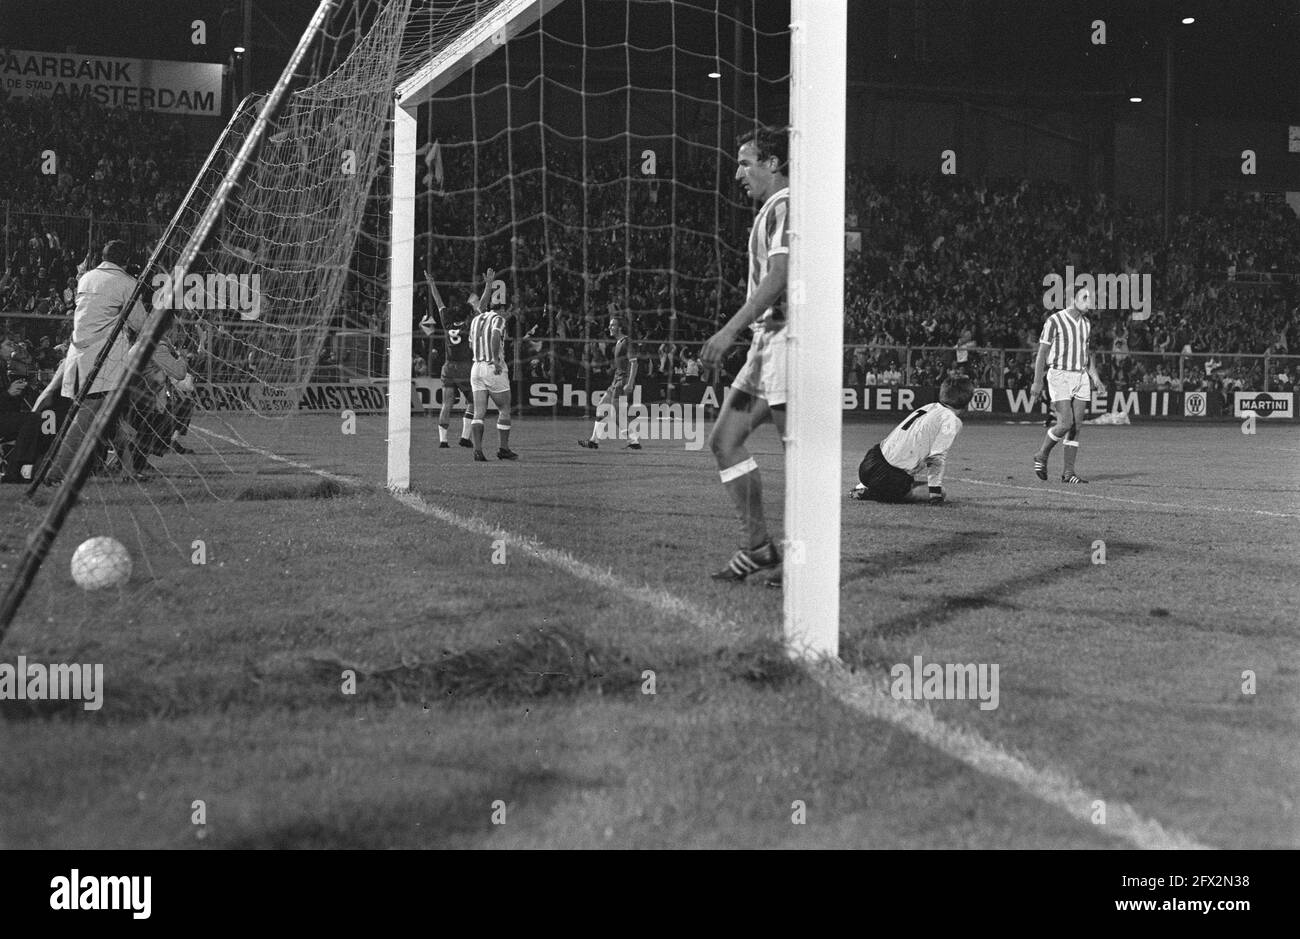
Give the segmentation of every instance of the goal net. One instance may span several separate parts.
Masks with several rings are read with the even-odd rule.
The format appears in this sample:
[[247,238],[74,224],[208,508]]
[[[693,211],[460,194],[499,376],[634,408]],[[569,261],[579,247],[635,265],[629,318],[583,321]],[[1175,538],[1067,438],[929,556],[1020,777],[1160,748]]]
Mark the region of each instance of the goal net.
[[[771,4],[740,0],[659,3],[570,1],[565,3],[502,3],[440,54],[433,55],[399,85],[394,133],[392,317],[395,329],[435,313],[422,273],[433,279],[450,311],[480,295],[484,270],[495,270],[507,317],[512,433],[533,466],[512,468],[489,479],[468,476],[456,440],[470,425],[439,405],[463,395],[441,380],[455,352],[445,333],[417,338],[412,366],[393,358],[393,401],[418,373],[416,421],[399,405],[390,410],[388,481],[473,510],[497,524],[564,547],[591,544],[593,523],[628,554],[614,571],[637,583],[665,544],[682,544],[680,567],[663,578],[673,591],[705,589],[708,565],[722,566],[740,537],[707,440],[728,384],[745,360],[748,330],[713,375],[700,367],[701,347],[746,301],[750,229],[758,207],[736,182],[738,137],[757,128],[791,128],[791,401],[785,444],[772,428],[760,428],[753,441],[768,482],[766,501],[773,528],[785,527],[785,606],[769,603],[758,616],[775,618],[792,650],[834,655],[838,624],[839,458],[839,379],[843,246],[844,3]],[[452,455],[434,449],[434,421],[441,418]],[[507,439],[484,421],[485,455]],[[395,330],[393,349],[411,347]]]
[[[73,548],[92,535],[122,540],[138,563],[129,586],[113,596],[126,609],[156,590],[182,590],[195,565],[236,561],[237,548],[203,536],[260,501],[332,494],[339,485],[384,483],[581,556],[631,539],[629,580],[637,581],[637,541],[682,543],[681,577],[695,578],[731,553],[735,523],[707,446],[708,429],[746,350],[738,343],[717,376],[700,370],[699,348],[745,301],[749,231],[756,207],[735,183],[737,137],[755,127],[791,127],[791,404],[785,446],[769,427],[758,444],[775,526],[787,540],[785,627],[793,646],[832,653],[837,622],[839,462],[817,457],[838,450],[844,79],[842,1],[648,0],[338,0],[322,3],[276,89],[241,105],[145,269],[142,297],[161,350],[136,356],[118,420],[63,417],[68,433],[47,464],[62,485],[15,507],[14,527],[35,533],[9,591],[10,616],[30,586],[34,590],[19,619],[103,617],[103,595],[69,596],[65,571]],[[460,441],[466,403],[439,379],[452,343],[431,299],[430,280],[453,314],[482,293],[486,269],[497,271],[489,296],[505,300],[507,367],[519,462],[481,479]],[[618,319],[636,364],[634,390],[622,408],[606,397],[619,348],[609,318]],[[455,401],[442,451],[437,427],[446,395]],[[51,575],[32,579],[49,546]],[[608,526],[603,542],[591,535],[591,519]],[[819,320],[800,310],[834,311]]]

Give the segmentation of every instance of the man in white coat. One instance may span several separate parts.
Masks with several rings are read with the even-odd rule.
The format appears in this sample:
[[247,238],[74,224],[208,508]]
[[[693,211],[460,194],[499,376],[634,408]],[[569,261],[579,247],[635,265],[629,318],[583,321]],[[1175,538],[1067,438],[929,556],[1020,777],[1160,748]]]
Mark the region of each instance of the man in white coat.
[[[134,290],[136,280],[124,270],[130,257],[126,242],[115,240],[104,245],[99,266],[84,273],[78,281],[71,342],[63,364],[62,396],[73,399],[87,379],[97,357]],[[106,398],[125,378],[132,338],[124,331],[119,334],[83,402],[47,476],[48,482],[55,483],[62,479]],[[127,328],[137,334],[143,329],[148,315],[144,307],[137,299],[128,316]],[[124,474],[134,477],[137,473],[134,458],[119,452],[120,468]]]

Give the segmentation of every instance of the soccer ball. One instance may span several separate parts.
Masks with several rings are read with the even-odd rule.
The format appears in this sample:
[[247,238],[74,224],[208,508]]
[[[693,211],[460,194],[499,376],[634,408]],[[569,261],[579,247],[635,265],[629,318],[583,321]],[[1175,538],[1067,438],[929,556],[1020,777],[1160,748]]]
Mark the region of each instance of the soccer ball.
[[89,591],[125,584],[130,578],[133,566],[131,557],[126,547],[111,537],[101,536],[88,539],[76,549],[71,561],[71,574],[78,586]]

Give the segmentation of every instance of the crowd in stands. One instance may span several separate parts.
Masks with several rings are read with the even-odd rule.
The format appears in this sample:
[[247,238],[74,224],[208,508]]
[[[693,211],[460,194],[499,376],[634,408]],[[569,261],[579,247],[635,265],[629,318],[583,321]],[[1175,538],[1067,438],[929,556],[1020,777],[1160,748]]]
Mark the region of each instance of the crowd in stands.
[[[0,194],[4,201],[0,218],[0,241],[5,247],[4,267],[0,274],[0,312],[69,317],[75,304],[76,280],[88,253],[97,251],[108,238],[124,237],[132,243],[134,265],[144,264],[150,245],[147,238],[168,221],[186,191],[198,164],[192,157],[191,133],[182,120],[153,112],[104,107],[90,99],[0,97]],[[53,346],[64,340],[71,326],[14,318],[4,322],[14,341],[34,349],[45,339]]]
[[[1300,221],[1290,207],[1227,194],[1175,218],[1166,250],[1160,215],[1056,183],[1025,180],[977,181],[849,172],[847,227],[861,231],[861,249],[846,256],[844,376],[853,383],[936,384],[955,367],[990,385],[1029,386],[1040,328],[1046,316],[1044,277],[1051,273],[1132,274],[1150,278],[1151,316],[1132,322],[1128,310],[1094,310],[1094,341],[1105,380],[1123,388],[1206,387],[1260,381],[1260,362],[1233,356],[1300,353]],[[680,159],[677,185],[626,172],[624,151],[586,152],[586,188],[580,150],[548,145],[546,171],[519,172],[518,166],[537,166],[525,146],[492,148],[447,149],[448,194],[435,194],[433,265],[444,279],[465,280],[487,264],[511,269],[524,332],[532,337],[521,354],[529,376],[555,375],[562,380],[601,367],[606,351],[599,342],[587,352],[575,339],[602,339],[609,311],[629,310],[646,371],[686,376],[692,349],[740,304],[745,260],[744,226],[755,209],[715,198],[719,184],[730,197],[731,167],[704,156]],[[1282,275],[1269,283],[1237,281],[1243,271]],[[1292,380],[1281,361],[1270,378],[1283,385]],[[732,221],[737,230],[715,238]],[[672,344],[671,362],[659,350]],[[560,341],[541,344],[538,334]]]
[[[846,195],[849,228],[861,232],[861,248],[846,254],[844,376],[855,383],[934,384],[955,367],[990,385],[1028,386],[1045,307],[1043,277],[1052,273],[1135,274],[1152,278],[1150,319],[1132,322],[1125,311],[1096,311],[1093,336],[1107,382],[1133,388],[1259,381],[1258,364],[1234,356],[1300,353],[1300,221],[1288,206],[1224,195],[1175,218],[1167,247],[1158,214],[1052,182],[903,176],[852,170]],[[586,146],[548,137],[544,161],[534,128],[481,145],[443,143],[444,181],[427,176],[418,190],[433,229],[420,262],[458,300],[489,265],[504,272],[526,341],[520,353],[527,374],[565,377],[601,369],[608,352],[600,343],[610,311],[630,311],[631,333],[640,343],[644,374],[685,376],[699,369],[694,350],[744,299],[746,229],[754,211],[734,186],[732,162],[682,141],[676,148],[676,183],[666,153],[652,175],[623,143]],[[191,130],[175,118],[60,99],[0,99],[0,191],[20,209],[5,236],[8,251],[0,278],[0,311],[67,317],[75,301],[77,271],[91,245],[50,220],[93,213],[125,223],[164,224],[187,187],[196,161],[169,157],[192,152]],[[384,332],[388,301],[382,252],[373,249],[388,215],[380,186],[359,251],[371,264],[350,278],[334,326]],[[67,329],[10,318],[3,324],[17,341],[57,348]],[[59,155],[56,174],[41,173],[40,153],[48,149]],[[1243,272],[1280,274],[1268,284],[1238,277]],[[1285,363],[1269,379],[1292,383]]]
[[[189,158],[192,144],[185,124],[177,118],[151,111],[104,107],[90,99],[9,97],[0,101],[0,142],[6,158],[0,162],[0,192],[29,212],[55,216],[80,216],[93,214],[126,222],[167,223],[198,168]],[[54,173],[47,172],[46,153],[52,154]]]
[[[1151,277],[1151,316],[1143,322],[1129,321],[1128,310],[1097,311],[1092,315],[1094,347],[1112,354],[1100,357],[1104,379],[1125,387],[1156,385],[1160,366],[1189,385],[1211,385],[1216,379],[1204,369],[1206,353],[1258,355],[1300,351],[1300,300],[1294,280],[1265,284],[1236,282],[1238,270],[1288,275],[1300,274],[1300,220],[1288,206],[1225,196],[1204,209],[1174,218],[1168,252],[1163,255],[1160,217],[1114,203],[1098,192],[1086,197],[1062,185],[1021,180],[990,184],[951,179],[909,179],[852,173],[847,202],[862,231],[862,252],[848,256],[846,284],[846,345],[866,345],[866,357],[846,352],[846,370],[861,377],[906,364],[902,353],[889,346],[923,346],[912,355],[912,384],[934,384],[947,368],[959,366],[988,384],[1028,385],[1040,328],[1046,315],[1044,277],[1051,273],[1132,274]],[[989,348],[1026,351],[996,356],[969,351]]]

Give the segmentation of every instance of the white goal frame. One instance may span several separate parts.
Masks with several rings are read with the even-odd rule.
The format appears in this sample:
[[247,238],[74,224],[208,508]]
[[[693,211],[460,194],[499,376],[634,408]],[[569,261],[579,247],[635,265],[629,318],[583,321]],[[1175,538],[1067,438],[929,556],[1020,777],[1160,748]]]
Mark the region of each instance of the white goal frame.
[[[786,643],[793,654],[810,660],[838,655],[841,484],[844,215],[847,0],[791,0],[790,172],[789,353],[790,398],[785,441],[785,518],[787,533],[784,578],[784,618]],[[410,489],[410,470],[417,107],[553,9],[563,0],[502,0],[485,17],[430,58],[429,62],[397,88],[393,119],[391,228],[387,486],[394,491]]]
[[405,491],[410,489],[410,458],[415,227],[415,195],[418,107],[439,91],[556,7],[563,0],[502,0],[488,14],[430,58],[428,62],[396,88],[392,141],[392,181],[389,284],[390,292],[387,465],[387,485],[390,490]]

